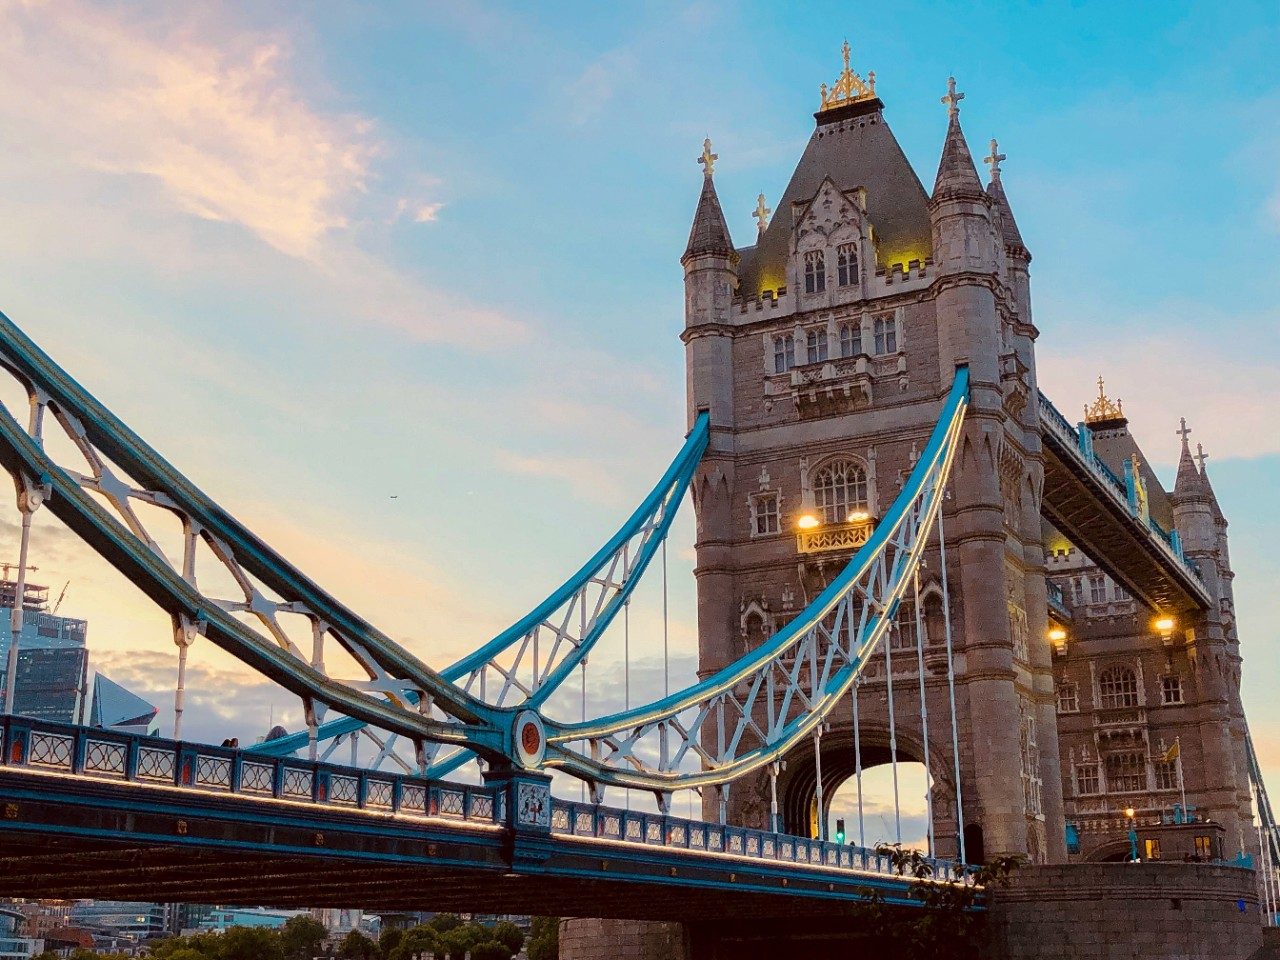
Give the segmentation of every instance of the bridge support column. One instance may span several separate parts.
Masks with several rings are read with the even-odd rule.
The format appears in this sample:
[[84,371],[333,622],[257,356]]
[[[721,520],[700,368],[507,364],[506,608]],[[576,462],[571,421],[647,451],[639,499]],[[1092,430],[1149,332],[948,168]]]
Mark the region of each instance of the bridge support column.
[[593,919],[581,918],[561,921],[559,939],[559,960],[694,960],[686,925],[680,923],[609,919]]

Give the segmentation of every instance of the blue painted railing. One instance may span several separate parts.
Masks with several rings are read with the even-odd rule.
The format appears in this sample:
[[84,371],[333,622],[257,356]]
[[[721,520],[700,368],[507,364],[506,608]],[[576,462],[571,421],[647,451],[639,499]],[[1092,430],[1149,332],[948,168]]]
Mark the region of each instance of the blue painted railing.
[[[303,760],[254,754],[242,749],[178,741],[3,714],[0,718],[0,770],[10,768],[84,779],[178,788],[247,800],[281,800],[327,808],[414,819],[434,818],[483,828],[505,825],[499,792],[490,788]],[[553,836],[586,838],[733,858],[796,868],[824,868],[899,877],[890,857],[862,848],[651,813],[553,800],[550,827]],[[974,883],[973,869],[946,859],[928,859],[934,879]]]
[[377,772],[313,761],[250,754],[241,749],[200,744],[5,715],[0,718],[0,767],[28,768],[53,773],[254,798],[268,798],[336,808],[356,809],[413,817],[440,817],[491,826],[499,822],[495,791],[490,788],[428,780],[416,776]]

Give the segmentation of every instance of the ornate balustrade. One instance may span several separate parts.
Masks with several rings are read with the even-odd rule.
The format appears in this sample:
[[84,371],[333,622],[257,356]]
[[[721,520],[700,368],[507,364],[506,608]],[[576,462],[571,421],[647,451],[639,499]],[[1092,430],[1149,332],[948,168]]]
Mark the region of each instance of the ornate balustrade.
[[500,821],[495,792],[490,788],[433,781],[413,776],[370,771],[287,757],[269,757],[232,748],[175,741],[18,717],[0,716],[0,766],[233,795],[298,802],[408,817],[437,817],[492,826]]
[[[900,876],[890,857],[865,848],[753,829],[716,824],[663,815],[557,800],[552,803],[551,828],[553,835],[585,838],[743,858],[755,862],[811,868],[819,867],[893,877]],[[934,879],[973,882],[972,869],[950,860],[932,858],[927,860]]]

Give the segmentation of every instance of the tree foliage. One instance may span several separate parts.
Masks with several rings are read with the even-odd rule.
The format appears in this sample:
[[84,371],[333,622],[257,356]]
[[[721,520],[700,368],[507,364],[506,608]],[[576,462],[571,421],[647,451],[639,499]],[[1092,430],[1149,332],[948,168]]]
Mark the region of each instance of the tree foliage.
[[379,944],[361,932],[354,930],[346,935],[337,947],[337,956],[343,960],[380,960],[381,954]]
[[532,921],[531,931],[528,943],[527,953],[529,960],[558,960],[559,956],[558,947],[558,938],[560,919],[547,917],[534,917]]
[[323,924],[307,914],[301,914],[288,919],[280,931],[280,938],[286,960],[311,960],[322,952],[321,947],[329,933]]

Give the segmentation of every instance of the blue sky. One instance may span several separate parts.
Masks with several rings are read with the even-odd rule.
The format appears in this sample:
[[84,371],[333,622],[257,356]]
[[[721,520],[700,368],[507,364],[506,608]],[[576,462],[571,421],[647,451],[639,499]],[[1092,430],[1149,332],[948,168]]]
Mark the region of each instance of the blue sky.
[[[810,132],[820,82],[833,82],[846,36],[858,70],[875,69],[888,120],[926,185],[931,184],[946,120],[938,99],[951,72],[966,95],[961,118],[976,156],[999,137],[1007,192],[1031,252],[1041,383],[1065,411],[1077,410],[1104,373],[1153,461],[1171,478],[1178,416],[1189,418],[1230,521],[1246,665],[1245,696],[1263,752],[1280,780],[1280,706],[1268,692],[1277,665],[1277,517],[1271,506],[1280,476],[1277,261],[1280,250],[1280,88],[1274,68],[1280,10],[1273,2],[1212,3],[896,4],[890,13],[852,4],[660,3],[642,5],[433,3],[128,5],[0,1],[0,110],[7,146],[0,158],[0,307],[161,451],[320,579],[433,663],[445,664],[521,614],[606,535],[661,471],[684,432],[680,257],[701,178],[695,162],[704,135],[715,141],[718,189],[736,237],[749,238],[756,194],[777,199]],[[73,581],[65,611],[88,617],[103,662],[139,685],[162,690],[173,660],[164,620],[51,528],[42,528],[45,578]],[[212,653],[207,660],[209,730],[226,728],[273,699]],[[693,649],[690,525],[684,521],[673,554],[673,650],[686,667]]]

